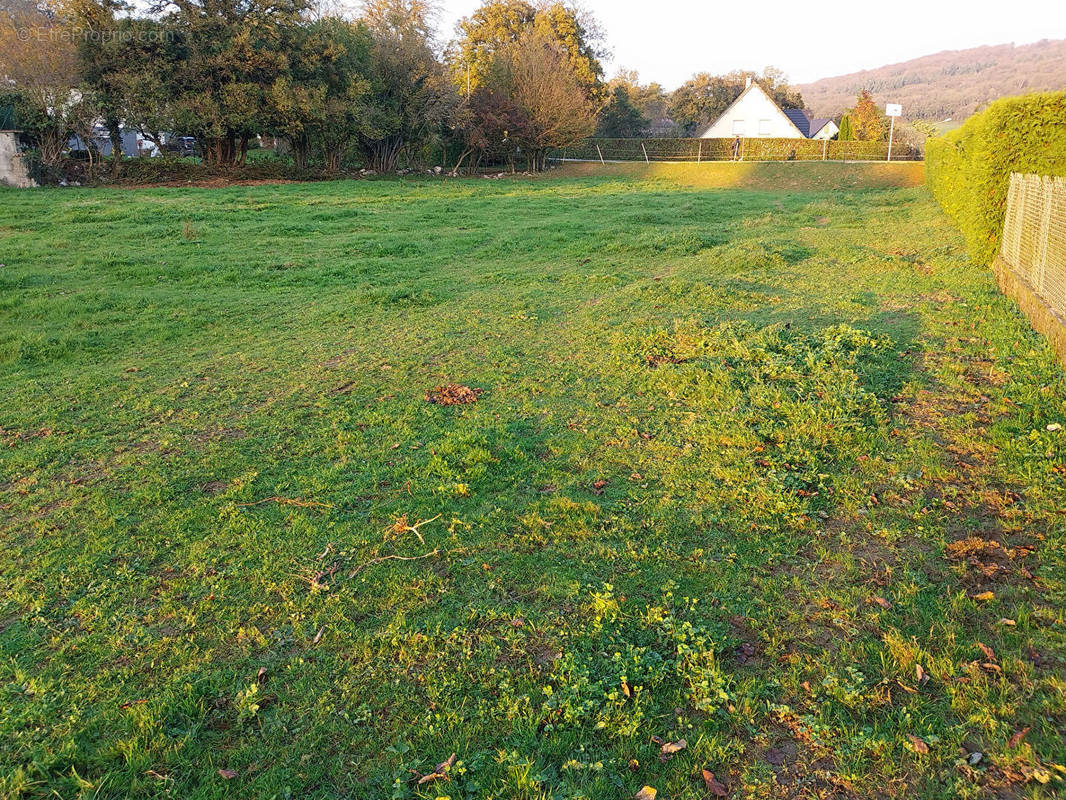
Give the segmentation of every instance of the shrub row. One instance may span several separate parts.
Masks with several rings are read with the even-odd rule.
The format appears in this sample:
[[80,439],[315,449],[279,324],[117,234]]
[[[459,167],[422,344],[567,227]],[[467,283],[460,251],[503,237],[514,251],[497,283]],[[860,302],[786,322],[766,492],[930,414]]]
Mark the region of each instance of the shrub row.
[[[708,139],[690,138],[622,139],[592,138],[552,153],[553,158],[595,160],[602,156],[605,160],[640,161],[647,159],[653,161],[711,161],[730,160],[733,139],[724,138]],[[741,156],[747,161],[782,160],[883,160],[887,157],[888,142],[831,141],[827,144],[821,140],[782,138],[744,138],[742,142]],[[893,147],[893,158],[912,159],[919,155],[914,147],[897,142]]]
[[117,176],[113,171],[113,163],[109,157],[96,162],[90,174],[88,161],[77,158],[65,158],[58,165],[46,166],[30,150],[29,159],[31,175],[40,185],[56,185],[62,182],[101,185],[181,184],[185,183],[289,180],[294,181],[314,181],[356,175],[357,171],[352,169],[331,173],[320,167],[299,168],[281,159],[274,158],[251,160],[245,165],[226,166],[201,163],[198,159],[165,157],[161,158],[138,157],[121,159]]
[[1010,174],[1014,172],[1066,176],[1066,92],[1048,92],[1001,99],[991,104],[985,111],[970,118],[959,128],[941,137],[931,138],[926,142],[926,169],[927,183],[938,202],[964,233],[971,258],[982,263],[990,263],[998,250],[1005,213]]

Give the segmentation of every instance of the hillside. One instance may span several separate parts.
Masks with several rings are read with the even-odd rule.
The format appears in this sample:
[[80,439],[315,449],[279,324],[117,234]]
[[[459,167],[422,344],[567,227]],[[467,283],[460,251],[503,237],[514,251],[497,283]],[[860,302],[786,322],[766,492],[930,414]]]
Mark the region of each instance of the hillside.
[[1016,46],[1009,44],[943,52],[875,69],[825,79],[799,86],[808,107],[817,115],[838,115],[845,108],[854,104],[856,94],[863,88],[870,89],[878,102],[902,102],[906,118],[942,119],[966,117],[985,104],[1000,97],[1036,91],[1066,88],[1066,40],[1044,40],[1034,44]]

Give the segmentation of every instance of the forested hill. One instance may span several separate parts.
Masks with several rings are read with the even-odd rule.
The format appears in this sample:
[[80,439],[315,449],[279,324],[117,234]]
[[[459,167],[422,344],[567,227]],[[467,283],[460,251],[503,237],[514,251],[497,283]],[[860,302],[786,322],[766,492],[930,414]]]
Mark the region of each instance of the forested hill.
[[869,89],[879,104],[890,102],[902,103],[906,118],[935,120],[964,118],[987,103],[1000,97],[1021,94],[1031,91],[1060,90],[1066,87],[1066,40],[1043,40],[1037,43],[1017,46],[1010,44],[943,52],[884,67],[825,79],[799,86],[807,106],[818,116],[838,116],[843,109],[854,105],[856,94],[863,88]]

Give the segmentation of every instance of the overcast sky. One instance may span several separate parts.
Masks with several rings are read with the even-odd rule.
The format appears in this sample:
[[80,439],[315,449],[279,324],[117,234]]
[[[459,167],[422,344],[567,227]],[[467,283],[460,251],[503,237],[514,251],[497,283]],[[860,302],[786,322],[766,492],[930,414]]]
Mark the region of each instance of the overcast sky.
[[[781,68],[795,84],[872,68],[950,49],[962,49],[986,44],[1025,43],[1066,37],[1066,0],[941,0],[876,2],[864,0],[582,0],[603,26],[612,55],[606,65],[609,77],[620,67],[638,70],[643,82],[657,81],[671,90],[696,72],[724,73],[734,69],[760,70],[769,64]],[[442,0],[441,34],[444,41],[453,38],[455,23],[481,5],[479,0]]]

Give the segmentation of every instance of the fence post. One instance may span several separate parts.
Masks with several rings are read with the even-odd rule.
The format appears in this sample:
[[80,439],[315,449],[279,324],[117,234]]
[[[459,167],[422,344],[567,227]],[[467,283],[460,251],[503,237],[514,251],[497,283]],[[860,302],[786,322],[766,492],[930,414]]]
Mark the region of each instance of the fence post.
[[823,161],[827,160],[828,138],[823,141]]
[[650,159],[649,159],[647,151],[643,141],[641,141],[641,145],[644,155],[646,163],[650,163]]
[[701,137],[699,140],[698,156],[697,159],[697,163],[700,164],[702,160],[702,144],[703,140]]
[[605,164],[602,152],[598,144],[596,144],[597,153],[598,153],[600,161],[601,161],[601,165],[605,165]]

